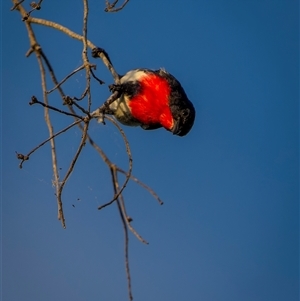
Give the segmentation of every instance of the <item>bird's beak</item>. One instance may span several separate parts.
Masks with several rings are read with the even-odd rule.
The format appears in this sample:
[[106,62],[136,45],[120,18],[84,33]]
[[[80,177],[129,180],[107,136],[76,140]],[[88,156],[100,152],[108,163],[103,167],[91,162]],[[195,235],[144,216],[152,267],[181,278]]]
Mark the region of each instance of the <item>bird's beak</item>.
[[180,135],[181,130],[180,127],[180,119],[178,120],[174,120],[173,122],[173,126],[171,130],[171,131],[173,134],[174,135]]

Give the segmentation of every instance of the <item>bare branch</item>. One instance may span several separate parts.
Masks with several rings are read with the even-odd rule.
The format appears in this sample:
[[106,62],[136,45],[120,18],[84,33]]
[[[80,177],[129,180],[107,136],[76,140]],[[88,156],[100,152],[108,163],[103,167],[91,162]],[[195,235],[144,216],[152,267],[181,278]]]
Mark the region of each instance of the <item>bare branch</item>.
[[[120,215],[122,221],[124,232],[125,240],[124,244],[125,258],[125,267],[127,278],[128,288],[129,300],[133,300],[131,285],[131,278],[129,265],[128,248],[128,240],[129,242],[128,234],[128,230],[126,221],[127,219],[123,212],[122,207],[119,200],[117,200],[117,204]],[[116,166],[112,166],[111,169],[112,180],[114,188],[114,192],[117,196],[119,194],[118,185],[117,173],[115,167]]]
[[112,74],[113,77],[116,84],[119,84],[120,82],[120,77],[116,71],[115,70],[109,57],[107,53],[104,49],[97,47],[96,47],[92,49],[92,56],[95,58],[100,57],[105,65],[109,70]]
[[98,210],[100,210],[109,205],[113,203],[119,196],[125,188],[130,178],[132,170],[132,156],[128,141],[126,136],[123,130],[122,129],[113,118],[106,116],[106,118],[116,126],[121,134],[125,144],[126,150],[128,156],[129,164],[129,169],[127,175],[126,173],[126,178],[123,185],[119,190],[117,194],[115,194],[115,195],[111,201],[103,205],[98,207]]
[[[90,113],[82,107],[76,102],[73,99],[77,99],[76,100],[78,99],[75,97],[72,99],[71,97],[67,96],[63,96],[64,104],[64,105],[68,105],[69,110],[71,111],[73,115],[76,115],[74,110],[70,109],[72,108],[72,105],[76,106],[76,107],[88,116],[90,117]],[[86,117],[85,118],[86,120]]]
[[[81,152],[83,147],[84,147],[87,136],[87,132],[89,124],[89,122],[86,122],[84,127],[83,132],[82,138],[80,142],[80,144],[76,153],[65,176],[59,186],[58,189],[57,197],[59,204],[62,204],[62,195],[63,189],[67,181],[73,170],[79,156]],[[63,217],[63,212],[61,211],[62,212],[59,211],[59,219]],[[63,224],[65,224],[65,220],[62,220]],[[58,209],[61,210],[62,210],[62,206]]]
[[[51,27],[60,31],[64,32],[64,33],[72,38],[79,40],[83,42],[84,38],[84,37],[80,35],[75,33],[69,29],[57,23],[50,21],[42,19],[35,18],[29,17],[26,21],[26,23],[33,23]],[[102,49],[95,46],[91,41],[87,40],[86,42],[88,47],[93,50],[95,49],[99,50],[100,49],[103,51],[97,51],[98,57],[100,57],[105,65],[109,70],[112,74],[116,83],[119,83],[119,76],[115,70],[110,60],[105,54],[106,52]]]
[[[127,226],[129,229],[137,238],[139,240],[143,243],[146,244],[150,244],[144,239],[143,239],[141,235],[131,226],[132,218],[128,216],[126,211],[124,199],[122,195],[123,194],[120,194],[119,199],[120,204],[123,214],[124,215]],[[119,184],[117,181],[116,185],[119,191]],[[116,169],[117,171],[117,166]]]
[[[59,179],[59,174],[57,166],[57,157],[54,138],[53,137],[50,141],[51,147],[52,161],[52,165],[54,176],[54,184],[56,189],[56,193],[58,193]],[[46,86],[45,71],[42,60],[40,55],[40,51],[35,53],[36,54],[39,64],[41,70],[42,80],[43,96],[45,104],[48,105],[48,102],[46,90]],[[45,106],[45,120],[48,127],[49,133],[50,138],[54,135],[53,132],[53,128],[50,119],[49,113],[49,109]],[[63,208],[61,200],[58,200],[58,219],[61,221],[63,228],[66,228],[64,215],[63,210]]]
[[82,120],[83,122],[84,120],[85,119],[81,116],[71,113],[58,109],[57,108],[44,103],[37,100],[38,99],[34,96],[32,96],[32,98],[30,102],[28,103],[31,105],[36,104],[36,103],[41,105],[46,108],[56,111],[63,114],[77,118]]
[[54,138],[63,133],[67,131],[74,126],[80,123],[81,121],[82,120],[77,120],[65,128],[48,138],[41,143],[30,151],[27,155],[25,155],[18,153],[17,154],[18,159],[22,160],[19,166],[21,168],[24,161],[29,160],[31,154],[33,153],[48,142],[49,141]]
[[[41,25],[53,28],[60,31],[64,33],[70,37],[76,39],[80,41],[83,41],[84,37],[72,31],[66,27],[54,22],[42,19],[31,17],[29,17],[27,21],[26,19],[26,23],[32,23]],[[88,46],[91,50],[92,49],[96,47],[91,41],[87,41]]]
[[[32,51],[34,51],[36,55],[40,69],[43,94],[43,97],[45,105],[48,105],[48,101],[47,94],[45,72],[44,66],[41,57],[46,57],[43,52],[41,48],[38,44],[35,36],[30,24],[26,21],[25,23],[28,33],[29,39]],[[54,138],[49,140],[51,145],[52,166],[54,175],[54,182],[56,190],[56,194],[58,193],[58,189],[59,175],[57,165],[57,158]],[[45,121],[47,125],[50,137],[54,136],[53,129],[50,119],[49,113],[49,109],[45,106],[44,111]],[[58,200],[58,217],[61,222],[63,227],[65,228],[65,221],[63,211],[62,203]],[[17,7],[23,17],[26,16],[26,12],[20,3]],[[17,4],[17,0],[13,0],[13,4]]]
[[47,91],[47,94],[50,94],[51,93],[59,87],[65,82],[72,76],[81,70],[85,68],[85,66],[83,65],[79,67],[66,76],[61,82],[57,84],[51,89]]
[[[99,57],[111,73],[114,79],[115,84],[120,84],[120,76],[115,70],[107,52],[104,49],[96,47],[92,42],[88,40],[88,17],[89,13],[88,0],[83,0],[83,26],[82,35],[75,33],[66,27],[54,22],[46,20],[31,17],[30,14],[35,10],[39,10],[41,7],[42,0],[37,3],[33,2],[31,5],[32,9],[27,13],[22,4],[23,0],[11,0],[14,4],[11,10],[18,10],[25,21],[24,23],[27,29],[30,43],[30,47],[25,56],[36,55],[40,69],[43,95],[44,102],[38,101],[36,97],[32,97],[30,104],[39,104],[44,107],[45,119],[49,133],[49,137],[33,149],[26,155],[17,153],[18,160],[21,160],[20,169],[24,161],[28,160],[33,153],[48,142],[50,141],[52,160],[52,166],[54,177],[55,194],[57,199],[58,217],[64,228],[66,227],[63,209],[62,195],[66,185],[73,171],[85,145],[87,140],[98,153],[109,169],[112,177],[113,190],[114,194],[113,199],[109,202],[99,207],[99,210],[115,202],[116,202],[124,229],[125,245],[125,266],[127,278],[129,299],[133,300],[131,285],[131,277],[129,267],[128,242],[129,244],[128,229],[143,243],[148,244],[135,229],[131,226],[132,218],[127,215],[123,192],[127,184],[130,179],[134,181],[148,191],[161,204],[163,203],[155,192],[150,188],[132,175],[132,156],[128,140],[123,130],[113,117],[107,116],[104,114],[111,114],[109,107],[111,103],[120,97],[121,91],[115,90],[105,102],[95,110],[91,112],[92,103],[91,86],[91,76],[101,84],[105,83],[95,75],[92,69],[96,69],[96,65],[92,65],[89,61],[88,52],[88,48],[92,49],[92,55],[95,59]],[[38,42],[32,29],[31,24],[36,24],[46,26],[60,31],[72,38],[79,40],[82,44],[82,66],[74,70],[62,80],[58,82],[51,64]],[[127,171],[122,169],[109,160],[108,156],[104,152],[92,139],[88,133],[89,123],[92,118],[96,118],[103,123],[105,118],[115,125],[123,140],[125,145],[129,166]],[[75,125],[79,127],[82,132],[82,136],[76,152],[62,181],[59,178],[55,140],[57,136],[67,131]],[[86,76],[86,85],[82,94],[79,98],[67,96],[63,91],[62,85],[72,76],[85,68]],[[54,133],[50,117],[49,110],[53,110],[59,113],[71,116],[76,120],[73,123],[56,133]],[[60,95],[64,105],[70,110],[68,112],[48,104],[48,94],[57,91]],[[115,0],[111,3],[107,0],[106,3],[106,11],[113,12],[121,11],[130,0],[122,0],[125,2],[121,6],[117,7],[119,0]],[[47,91],[46,86],[46,67],[55,86]],[[118,173],[124,174],[125,178],[124,182],[121,186],[118,177]],[[78,104],[77,100],[83,100],[84,98],[87,102],[86,108]],[[77,114],[78,109],[85,114],[82,116]]]
[[88,10],[88,2],[87,0],[83,0],[84,7],[83,26],[83,47],[82,56],[86,71],[86,81],[87,81],[86,85],[86,89],[88,96],[88,106],[87,111],[90,111],[91,103],[92,103],[90,91],[90,78],[91,80],[90,64],[88,60],[87,51],[87,30]]
[[92,69],[90,70],[92,75],[95,80],[99,82],[100,85],[103,85],[105,82],[97,77],[94,73]]
[[115,7],[119,0],[115,0],[114,2],[110,4],[108,0],[106,0],[106,7],[104,11],[107,12],[117,12],[123,9],[129,1],[130,0],[125,0],[123,4],[118,8],[115,8]]
[[[155,192],[155,191],[145,184],[139,180],[135,177],[131,175],[130,178],[132,180],[145,189],[157,200],[160,205],[163,205],[163,202]],[[120,172],[126,175],[128,174],[123,170],[118,167],[117,169],[119,173]]]

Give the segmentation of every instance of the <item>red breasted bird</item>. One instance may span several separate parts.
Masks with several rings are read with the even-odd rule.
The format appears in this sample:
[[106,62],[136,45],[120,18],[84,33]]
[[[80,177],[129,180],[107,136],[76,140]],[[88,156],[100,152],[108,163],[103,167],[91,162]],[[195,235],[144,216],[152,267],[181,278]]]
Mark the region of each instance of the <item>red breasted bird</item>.
[[176,135],[183,136],[187,134],[191,129],[193,125],[195,117],[195,110],[193,105],[187,97],[186,93],[177,79],[169,73],[163,69],[156,70],[144,69],[136,69],[128,72],[120,78],[120,84],[110,86],[111,92],[119,91],[120,97],[111,104],[110,103],[109,109],[106,113],[114,115],[118,121],[125,125],[134,126],[140,126],[146,130],[156,129],[162,127]]

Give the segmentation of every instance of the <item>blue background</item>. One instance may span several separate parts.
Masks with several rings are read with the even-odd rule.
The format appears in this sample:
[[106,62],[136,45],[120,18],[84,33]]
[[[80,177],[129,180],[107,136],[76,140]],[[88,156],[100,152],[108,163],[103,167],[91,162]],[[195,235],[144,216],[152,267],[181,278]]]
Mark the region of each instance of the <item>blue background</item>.
[[[165,68],[180,80],[197,111],[196,122],[191,132],[184,138],[177,137],[162,129],[153,131],[124,127],[133,155],[133,174],[154,189],[165,203],[160,207],[150,194],[131,182],[124,193],[128,213],[134,220],[132,224],[150,244],[146,247],[130,235],[130,262],[134,299],[140,300],[287,301],[297,301],[299,296],[299,35],[299,3],[295,0],[256,0],[130,1],[123,11],[115,14],[104,13],[104,1],[91,0],[88,31],[90,41],[108,51],[117,71],[121,74],[138,67]],[[35,95],[42,100],[39,69],[34,55],[24,58],[29,46],[26,30],[18,12],[10,12],[11,1],[2,1],[2,227],[2,300],[57,300],[127,300],[127,286],[124,265],[124,241],[122,225],[115,204],[99,212],[96,207],[110,200],[113,194],[109,171],[95,151],[87,144],[65,189],[63,197],[67,229],[63,230],[58,219],[52,177],[50,147],[46,145],[34,154],[20,171],[14,151],[26,153],[48,136],[41,106],[27,106],[31,96]],[[82,44],[50,28],[33,25],[39,42],[49,59],[59,80],[81,65]],[[32,16],[58,22],[78,33],[82,32],[82,1],[57,1],[43,1],[41,10],[34,12]],[[117,130],[109,123],[105,126],[92,122],[89,133],[112,159],[125,170],[128,166],[124,145]],[[79,144],[81,131],[74,128],[57,139],[59,166],[63,177]],[[112,77],[100,61],[91,58],[91,62],[97,64],[96,74],[106,82],[105,86],[92,85],[93,108],[99,106],[110,95],[106,85],[112,83]],[[78,73],[63,86],[66,95],[79,96],[85,88],[85,73]],[[52,112],[51,117],[56,132],[72,122],[71,118]],[[60,106],[61,100],[56,92],[48,98],[52,105]],[[54,87],[48,76],[48,88]]]

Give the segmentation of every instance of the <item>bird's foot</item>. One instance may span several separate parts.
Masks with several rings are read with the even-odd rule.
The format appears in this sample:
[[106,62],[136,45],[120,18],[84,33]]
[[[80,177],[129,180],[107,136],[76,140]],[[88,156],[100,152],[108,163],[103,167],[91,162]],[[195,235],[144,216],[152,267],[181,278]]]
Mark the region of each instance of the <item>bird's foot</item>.
[[123,92],[123,86],[119,84],[112,84],[108,86],[110,91],[113,93],[116,92]]
[[94,58],[101,57],[101,55],[104,55],[110,64],[112,65],[111,61],[108,54],[103,48],[97,47],[95,48],[93,48],[92,51],[92,57]]

